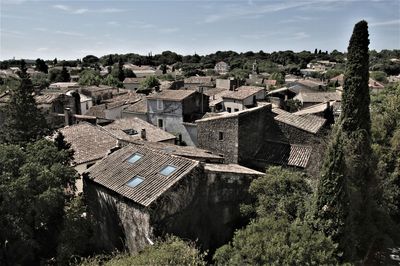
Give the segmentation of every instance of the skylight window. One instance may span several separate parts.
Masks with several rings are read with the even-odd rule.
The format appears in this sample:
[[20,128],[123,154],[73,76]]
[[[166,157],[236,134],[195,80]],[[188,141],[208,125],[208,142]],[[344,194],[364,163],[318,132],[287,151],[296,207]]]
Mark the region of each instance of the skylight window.
[[136,130],[132,129],[123,129],[122,131],[128,135],[137,135],[138,133]]
[[169,165],[165,166],[160,172],[160,174],[165,175],[163,176],[168,176],[172,174],[176,169],[176,167]]
[[127,161],[132,164],[136,162],[142,158],[144,156],[140,155],[142,154],[136,153],[134,154],[130,157],[129,158]]
[[129,180],[126,184],[127,185],[132,188],[136,187],[137,186],[144,181],[144,179],[138,176],[135,176],[135,177]]

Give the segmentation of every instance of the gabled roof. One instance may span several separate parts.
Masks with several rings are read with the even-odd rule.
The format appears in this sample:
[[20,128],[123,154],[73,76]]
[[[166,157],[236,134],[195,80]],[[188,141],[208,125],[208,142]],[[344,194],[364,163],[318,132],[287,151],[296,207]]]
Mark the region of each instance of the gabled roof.
[[130,83],[136,84],[141,82],[146,78],[142,77],[138,77],[134,78],[125,78],[123,82],[125,84],[132,84]]
[[127,112],[143,114],[147,113],[147,101],[144,97],[144,99],[140,100],[137,102],[133,104],[132,104],[125,109],[124,109],[123,113],[125,111]]
[[193,94],[197,93],[197,91],[193,90],[166,90],[161,92],[152,94],[148,96],[147,95],[147,99],[157,99],[171,101],[182,101]]
[[[176,138],[175,136],[141,119],[134,117],[126,118],[118,119],[109,124],[103,127],[110,132],[118,138],[123,140],[130,141],[141,139],[141,130],[144,129],[146,130],[146,138],[148,141],[157,142],[172,140]],[[134,135],[129,135],[122,130],[130,130],[130,129],[134,130],[138,133]]]
[[304,103],[321,103],[329,101],[341,101],[341,94],[335,91],[336,92],[301,92],[296,96],[293,98],[299,100]]
[[266,141],[262,147],[256,155],[256,160],[264,161],[269,163],[287,166],[293,166],[297,167],[306,168],[308,164],[312,151],[312,146],[299,145],[279,142],[270,141]]
[[243,100],[256,94],[261,91],[266,90],[262,87],[252,86],[241,86],[235,91],[229,92],[222,96],[222,98],[232,99],[239,100]]
[[313,115],[303,116],[299,116],[288,112],[278,108],[273,108],[271,111],[277,115],[273,118],[277,121],[294,127],[314,134],[318,133],[321,128],[322,128],[326,121],[326,119],[318,117]]
[[[90,180],[107,188],[143,206],[147,207],[156,200],[166,191],[183,178],[199,165],[199,162],[166,153],[140,145],[128,145],[116,151],[105,158],[89,169],[88,175]],[[165,176],[159,173],[164,167],[169,165],[177,168],[169,176]],[[136,176],[140,177],[143,181],[135,187],[128,186],[127,183]],[[140,154],[142,157],[137,161],[133,163],[126,162],[135,153]]]
[[[327,103],[321,103],[319,104],[315,104],[309,107],[305,108],[302,109],[292,114],[298,115],[302,115],[315,114],[324,112],[327,108]],[[329,101],[329,104],[332,105],[337,102],[333,101]]]
[[35,98],[36,103],[40,105],[41,104],[50,104],[54,102],[61,97],[63,97],[63,94],[61,93],[46,93],[44,94],[37,95],[33,98]]
[[238,174],[258,175],[265,175],[265,173],[260,172],[243,166],[236,164],[211,164],[207,163],[209,164],[205,164],[204,168],[206,171],[213,172],[219,172]]
[[207,122],[207,121],[223,119],[239,117],[239,116],[246,115],[252,112],[258,111],[264,108],[269,109],[271,109],[271,104],[267,104],[269,105],[265,105],[247,109],[240,111],[231,113],[227,112],[216,113],[216,115],[214,116],[208,116],[206,117],[195,121],[196,123]]
[[117,102],[106,103],[98,105],[92,106],[86,114],[86,115],[91,116],[93,116],[99,118],[106,118],[106,114],[105,112],[106,110],[110,110],[121,107],[125,105],[126,105],[126,101],[115,101]]
[[208,76],[194,76],[186,78],[184,80],[185,85],[186,84],[207,84],[212,83],[212,77]]
[[65,140],[70,143],[72,148],[75,152],[74,157],[74,164],[80,164],[96,160],[103,158],[109,151],[112,148],[116,146],[117,140],[111,136],[99,126],[95,126],[85,122],[81,123],[59,129],[60,132],[65,136]]

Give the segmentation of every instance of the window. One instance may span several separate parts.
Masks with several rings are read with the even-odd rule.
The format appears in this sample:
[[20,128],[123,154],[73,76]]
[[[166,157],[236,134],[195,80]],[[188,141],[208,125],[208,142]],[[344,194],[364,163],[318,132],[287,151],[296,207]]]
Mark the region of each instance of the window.
[[142,177],[136,176],[135,177],[129,180],[126,184],[127,185],[132,188],[136,187],[137,186],[145,180]]
[[127,161],[132,164],[139,160],[144,156],[138,153],[136,153],[134,154],[133,155],[129,157]]
[[164,127],[163,123],[163,119],[158,119],[158,126],[159,128],[163,128]]
[[219,132],[219,140],[223,140],[224,138],[223,132]]
[[158,99],[157,100],[157,109],[159,110],[163,110],[163,101]]
[[127,134],[130,135],[137,135],[138,133],[136,130],[132,129],[123,129],[122,131]]
[[168,176],[173,173],[176,169],[176,167],[169,165],[165,166],[160,172],[160,174],[165,175],[163,176]]
[[235,107],[234,112],[238,112],[240,110],[236,108]]
[[231,109],[232,108],[228,107],[227,110],[230,114],[231,113]]

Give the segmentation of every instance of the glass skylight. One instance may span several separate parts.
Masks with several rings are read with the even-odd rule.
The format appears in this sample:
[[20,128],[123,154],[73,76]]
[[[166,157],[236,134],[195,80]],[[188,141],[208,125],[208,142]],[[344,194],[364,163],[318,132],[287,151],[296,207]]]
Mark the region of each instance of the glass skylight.
[[133,188],[137,186],[144,181],[144,179],[138,176],[136,176],[130,180],[125,184],[128,185],[128,186]]
[[163,176],[168,176],[173,173],[176,169],[176,167],[169,165],[165,166],[160,172],[160,174],[165,175]]
[[130,157],[129,158],[127,161],[132,164],[139,160],[144,156],[140,155],[142,154],[136,153],[134,154]]

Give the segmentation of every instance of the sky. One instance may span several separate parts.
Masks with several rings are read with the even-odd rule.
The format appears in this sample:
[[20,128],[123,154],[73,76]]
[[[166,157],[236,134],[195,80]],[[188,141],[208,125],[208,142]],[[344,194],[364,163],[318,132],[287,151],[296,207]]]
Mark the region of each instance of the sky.
[[379,51],[383,49],[400,49],[400,0],[262,0],[217,0],[213,1],[197,0],[177,0],[173,1],[161,0],[119,0],[109,1],[105,0],[89,1],[71,0],[67,1],[35,0],[0,0],[0,60],[13,58],[74,59],[81,58],[89,54],[100,56],[112,53],[136,53],[144,55],[150,52],[156,54],[168,50],[184,55],[196,53],[202,55],[222,51],[232,50],[237,52],[258,51],[270,52],[288,50],[296,51],[320,49],[324,51],[346,51],[354,24],[363,19],[369,22],[370,48]]

